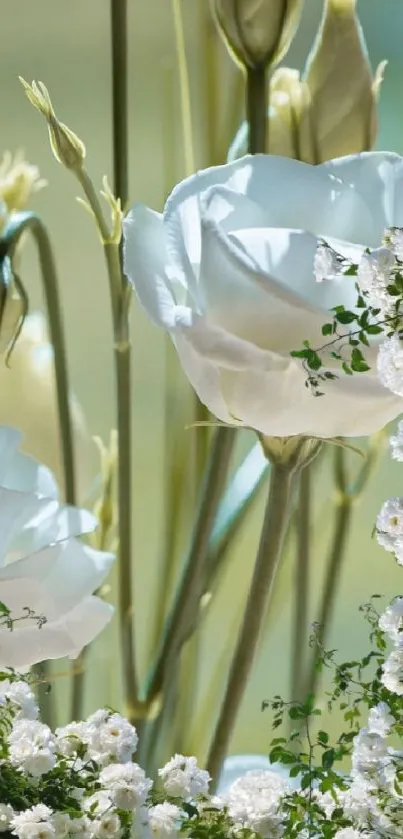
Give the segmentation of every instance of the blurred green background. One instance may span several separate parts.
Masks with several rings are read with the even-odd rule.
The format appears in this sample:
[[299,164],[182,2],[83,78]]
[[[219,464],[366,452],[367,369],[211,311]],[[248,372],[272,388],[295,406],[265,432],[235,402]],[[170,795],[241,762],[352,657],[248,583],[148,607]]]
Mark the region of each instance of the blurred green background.
[[[2,115],[1,146],[5,149],[25,148],[27,158],[37,164],[50,186],[36,197],[33,205],[49,227],[59,267],[72,382],[92,433],[107,438],[114,423],[112,344],[107,284],[100,244],[90,219],[76,203],[77,184],[50,155],[44,123],[28,104],[16,76],[43,80],[48,86],[58,114],[86,143],[89,169],[96,183],[111,170],[111,97],[109,7],[107,0],[13,0],[3,0],[0,88]],[[168,184],[184,176],[171,2],[167,0],[130,0],[130,198],[161,209]],[[149,638],[163,534],[163,421],[164,338],[147,320],[135,304],[133,313],[134,495],[134,529],[137,625],[140,661],[143,671],[147,662]],[[350,657],[364,650],[365,628],[356,608],[374,592],[395,596],[403,586],[403,571],[371,538],[372,524],[384,498],[399,494],[403,485],[403,468],[386,456],[354,514],[354,522],[329,646],[340,648],[340,657]],[[277,586],[274,618],[256,664],[230,751],[264,752],[270,737],[268,718],[260,713],[261,700],[288,689],[293,568],[291,556]],[[358,7],[373,67],[384,57],[389,61],[380,100],[378,147],[403,152],[403,0],[359,0]],[[216,667],[229,659],[225,644],[234,637],[238,604],[242,603],[255,554],[264,499],[260,500],[243,528],[203,630],[195,711],[201,709]],[[196,162],[201,167],[207,162],[206,75],[204,39],[208,0],[183,0],[193,113]],[[86,712],[104,703],[120,704],[120,676],[112,649],[117,639],[116,621],[94,646],[86,689]],[[315,553],[311,585],[311,613],[313,619],[332,527],[333,492],[330,468],[320,468],[315,485]],[[284,63],[301,69],[314,38],[322,7],[320,0],[307,0],[302,25]],[[24,255],[22,275],[30,296],[31,309],[43,308],[35,255],[30,245]],[[232,67],[223,47],[221,93],[224,98]],[[62,678],[57,687],[63,717],[67,712],[68,681]],[[187,735],[187,748],[198,747],[196,725]],[[172,149],[170,175],[166,174],[166,150]],[[239,444],[245,448],[250,441],[245,431]],[[167,109],[171,115],[167,136]],[[7,399],[7,387],[0,399]]]

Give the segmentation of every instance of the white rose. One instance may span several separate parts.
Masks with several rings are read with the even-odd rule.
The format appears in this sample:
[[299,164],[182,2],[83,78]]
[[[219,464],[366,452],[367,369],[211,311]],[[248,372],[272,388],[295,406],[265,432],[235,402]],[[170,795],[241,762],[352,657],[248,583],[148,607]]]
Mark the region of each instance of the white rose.
[[238,422],[271,436],[305,435],[323,437],[367,435],[382,427],[402,411],[403,402],[381,385],[376,372],[376,348],[366,349],[365,354],[371,371],[347,376],[336,366],[337,379],[323,383],[324,396],[316,399],[306,385],[306,375],[300,362],[290,356],[290,351],[300,349],[305,338],[317,349],[326,342],[320,331],[334,305],[356,305],[355,277],[317,283],[312,269],[318,244],[323,238],[357,263],[366,247],[379,247],[386,226],[403,226],[403,161],[397,154],[365,153],[328,162],[316,167],[290,159],[259,155],[197,173],[177,186],[169,198],[162,215],[137,205],[124,221],[125,270],[136,289],[140,301],[153,320],[170,332],[185,371],[203,403],[223,422]]

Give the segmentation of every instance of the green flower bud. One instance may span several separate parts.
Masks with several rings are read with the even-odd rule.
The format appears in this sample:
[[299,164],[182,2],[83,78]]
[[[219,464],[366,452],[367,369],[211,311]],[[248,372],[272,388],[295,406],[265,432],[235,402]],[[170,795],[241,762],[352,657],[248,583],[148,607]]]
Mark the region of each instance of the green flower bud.
[[310,149],[302,149],[302,158],[311,162],[318,163],[331,158],[370,149],[375,141],[377,130],[377,105],[380,85],[382,81],[385,62],[381,63],[373,77],[361,25],[356,14],[356,0],[326,0],[322,21],[303,76],[309,91],[311,100],[310,117],[315,137],[315,147],[312,160]]
[[277,64],[287,52],[296,31],[302,10],[303,0],[212,0],[212,6],[219,29],[231,54],[237,62],[244,66],[256,69]]

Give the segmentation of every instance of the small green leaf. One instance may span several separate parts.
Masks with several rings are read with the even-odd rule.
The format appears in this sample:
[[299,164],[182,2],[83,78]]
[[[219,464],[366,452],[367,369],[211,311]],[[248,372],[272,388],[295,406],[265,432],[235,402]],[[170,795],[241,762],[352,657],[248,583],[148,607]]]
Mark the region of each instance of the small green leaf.
[[331,323],[327,323],[322,326],[322,335],[327,336],[327,335],[331,335],[333,331],[333,324]]
[[338,322],[344,325],[353,323],[353,322],[357,320],[357,316],[354,312],[348,311],[342,311],[344,312],[340,312],[336,313],[336,318]]
[[353,375],[353,372],[347,363],[348,362],[343,362],[342,367],[343,371],[348,375]]
[[331,768],[334,762],[335,754],[334,749],[327,749],[322,755],[322,765],[323,769],[328,770]]

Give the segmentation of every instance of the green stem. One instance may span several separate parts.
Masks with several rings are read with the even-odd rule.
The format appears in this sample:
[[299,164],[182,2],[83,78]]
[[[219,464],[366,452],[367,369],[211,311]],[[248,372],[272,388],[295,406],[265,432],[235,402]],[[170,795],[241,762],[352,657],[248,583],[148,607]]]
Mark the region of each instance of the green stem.
[[269,493],[257,556],[254,570],[236,646],[231,664],[224,697],[208,755],[207,768],[216,783],[219,778],[220,770],[230,742],[237,716],[256,654],[262,626],[267,610],[290,516],[290,507],[297,471],[295,462],[276,463],[272,464]]
[[265,67],[253,68],[248,67],[246,70],[246,115],[249,128],[249,132],[248,149],[251,154],[262,153],[266,152],[268,145],[268,103],[269,87],[267,81],[267,71]]
[[321,650],[326,644],[337,593],[338,584],[343,563],[352,519],[353,497],[345,493],[339,500],[335,518],[334,531],[324,587],[317,623],[316,641],[312,651],[312,655],[306,688],[305,695],[315,694],[317,690],[319,673],[316,664],[316,644]]
[[127,0],[111,0],[110,6],[111,24],[112,81],[112,109],[113,143],[114,195],[120,198],[123,209],[125,209],[128,201],[128,70],[127,41]]
[[125,282],[122,275],[119,244],[109,241],[109,230],[104,218],[97,194],[87,173],[83,168],[77,175],[97,222],[101,236],[108,273],[112,314],[117,405],[118,463],[118,501],[119,517],[118,524],[119,558],[118,568],[119,580],[119,607],[121,642],[122,648],[125,712],[132,723],[135,719],[138,696],[138,684],[136,664],[134,628],[132,554],[132,492],[131,459],[132,446],[131,431],[131,351],[129,318],[130,288]]
[[13,215],[3,234],[11,259],[22,236],[27,230],[31,232],[37,247],[47,310],[50,338],[53,347],[56,389],[63,464],[65,499],[68,504],[74,505],[76,500],[75,491],[75,470],[72,422],[69,401],[69,385],[65,339],[59,296],[58,283],[55,263],[49,237],[45,226],[38,215],[30,212],[20,212]]
[[301,692],[303,688],[303,675],[304,669],[303,664],[307,646],[310,555],[311,501],[312,490],[311,485],[311,471],[313,464],[302,470],[300,477],[297,516],[297,545],[295,587],[293,645],[291,679],[291,696],[293,700],[302,699]]
[[147,700],[154,700],[163,688],[170,671],[171,664],[179,652],[194,612],[198,608],[204,577],[203,572],[208,551],[210,538],[226,479],[235,438],[235,430],[227,428],[217,428],[211,444],[199,509],[185,566],[172,608],[167,620],[159,653],[149,678],[146,693]]

